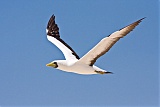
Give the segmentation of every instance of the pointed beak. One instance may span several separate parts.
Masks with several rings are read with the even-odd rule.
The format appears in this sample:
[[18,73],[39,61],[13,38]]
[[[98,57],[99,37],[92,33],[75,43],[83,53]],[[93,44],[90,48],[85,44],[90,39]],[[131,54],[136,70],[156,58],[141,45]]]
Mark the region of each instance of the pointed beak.
[[56,68],[58,67],[57,62],[53,62],[46,64],[46,66]]
[[53,63],[49,63],[47,64],[46,65],[46,66],[51,67],[55,66],[54,65]]

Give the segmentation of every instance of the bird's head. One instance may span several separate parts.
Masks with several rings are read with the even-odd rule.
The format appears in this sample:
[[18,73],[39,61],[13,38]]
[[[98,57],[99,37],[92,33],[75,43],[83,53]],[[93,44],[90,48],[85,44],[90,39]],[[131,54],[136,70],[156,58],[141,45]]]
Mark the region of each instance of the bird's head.
[[57,62],[53,61],[54,62],[51,62],[47,64],[45,65],[49,67],[57,68],[58,66]]

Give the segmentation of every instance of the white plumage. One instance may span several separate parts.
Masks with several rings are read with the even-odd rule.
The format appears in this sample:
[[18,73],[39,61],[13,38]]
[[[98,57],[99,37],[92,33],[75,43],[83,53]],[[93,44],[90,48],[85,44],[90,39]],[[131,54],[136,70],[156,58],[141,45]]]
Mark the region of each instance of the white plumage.
[[47,39],[55,45],[61,50],[64,55],[66,60],[56,60],[46,65],[63,71],[70,72],[80,74],[108,74],[112,73],[99,68],[100,67],[95,66],[94,64],[98,58],[108,52],[109,50],[118,40],[126,35],[136,27],[144,18],[141,19],[119,30],[104,38],[94,47],[86,54],[81,58],[76,54],[72,48],[61,39],[59,33],[59,29],[56,23],[55,22],[55,17],[56,16],[52,15],[48,23],[46,31],[47,35]]

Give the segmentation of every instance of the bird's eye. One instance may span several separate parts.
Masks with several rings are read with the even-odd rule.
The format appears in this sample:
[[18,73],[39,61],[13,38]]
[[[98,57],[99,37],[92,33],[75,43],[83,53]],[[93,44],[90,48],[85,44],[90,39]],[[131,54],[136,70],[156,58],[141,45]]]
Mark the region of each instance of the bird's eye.
[[57,64],[57,62],[53,62],[53,64]]
[[59,67],[58,66],[57,62],[53,62],[54,69],[55,68]]

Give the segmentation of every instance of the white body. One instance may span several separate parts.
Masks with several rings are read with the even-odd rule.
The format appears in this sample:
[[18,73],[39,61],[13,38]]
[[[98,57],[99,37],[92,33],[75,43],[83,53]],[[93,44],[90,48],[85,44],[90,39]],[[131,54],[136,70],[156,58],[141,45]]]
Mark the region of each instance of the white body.
[[99,67],[92,65],[94,66],[89,66],[83,63],[80,63],[77,61],[71,63],[67,63],[71,61],[63,60],[56,60],[53,62],[57,62],[58,63],[58,67],[55,69],[63,70],[61,71],[71,72],[79,74],[83,74],[87,75],[92,74],[96,74],[98,73],[94,71],[101,71],[106,72],[106,71],[99,68]]
[[47,65],[63,71],[76,73],[79,74],[104,74],[111,73],[99,68],[100,67],[94,66],[94,64],[99,57],[103,55],[110,50],[110,49],[119,39],[124,37],[125,36],[137,26],[144,18],[141,19],[119,30],[104,38],[94,47],[87,53],[81,58],[75,53],[73,49],[60,38],[59,29],[56,23],[55,22],[55,16],[53,15],[50,19],[48,23],[46,31],[47,33],[47,39],[55,45],[62,51],[64,55],[66,60],[56,60],[48,64]]

